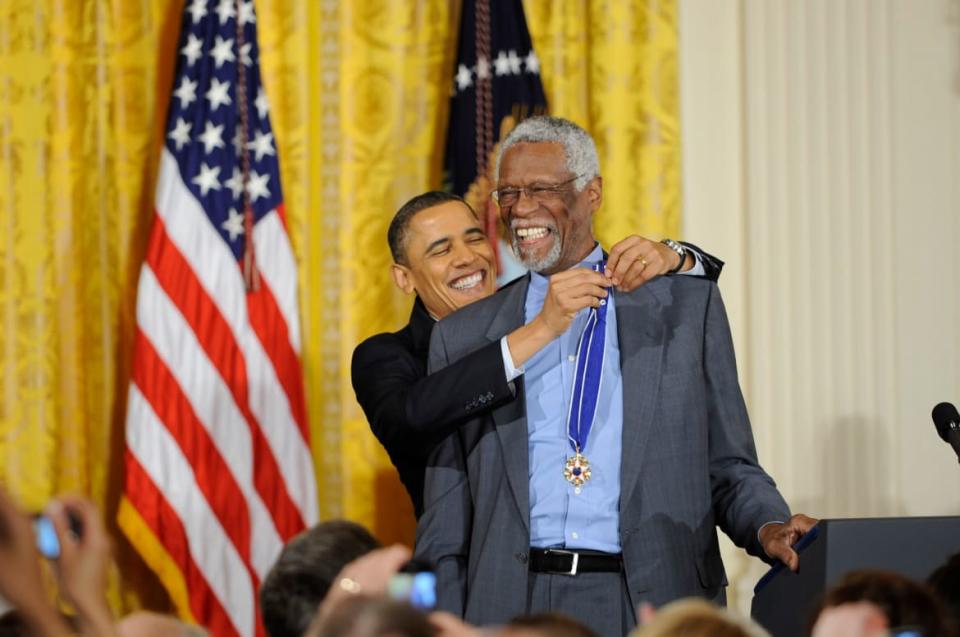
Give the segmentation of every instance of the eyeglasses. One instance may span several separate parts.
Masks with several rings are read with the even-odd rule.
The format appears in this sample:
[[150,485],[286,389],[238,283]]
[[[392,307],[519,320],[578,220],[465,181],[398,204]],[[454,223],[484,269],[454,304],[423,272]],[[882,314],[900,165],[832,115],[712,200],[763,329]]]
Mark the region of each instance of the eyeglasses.
[[556,184],[541,184],[535,183],[521,188],[511,187],[500,188],[491,192],[491,198],[502,207],[508,207],[516,204],[519,200],[522,193],[532,200],[539,201],[543,201],[548,200],[556,196],[570,184],[583,175],[577,175],[567,180]]

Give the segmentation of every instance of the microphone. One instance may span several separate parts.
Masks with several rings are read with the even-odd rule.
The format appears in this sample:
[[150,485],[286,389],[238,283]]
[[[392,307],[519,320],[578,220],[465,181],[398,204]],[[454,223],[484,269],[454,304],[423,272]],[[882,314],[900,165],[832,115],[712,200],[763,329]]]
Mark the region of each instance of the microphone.
[[960,415],[954,405],[946,402],[942,402],[935,406],[932,412],[932,417],[939,435],[943,440],[952,446],[960,462]]

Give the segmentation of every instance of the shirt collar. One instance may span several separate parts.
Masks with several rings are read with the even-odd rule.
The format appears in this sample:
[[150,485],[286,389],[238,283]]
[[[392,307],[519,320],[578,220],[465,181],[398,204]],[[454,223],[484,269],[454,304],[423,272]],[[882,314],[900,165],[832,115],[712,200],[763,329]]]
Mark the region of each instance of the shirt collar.
[[[595,243],[593,250],[579,263],[569,269],[580,267],[585,268],[590,268],[594,265],[600,263],[603,259],[603,251],[599,243]],[[538,290],[546,290],[549,286],[549,275],[545,275],[535,272],[531,272],[531,277],[530,286]]]

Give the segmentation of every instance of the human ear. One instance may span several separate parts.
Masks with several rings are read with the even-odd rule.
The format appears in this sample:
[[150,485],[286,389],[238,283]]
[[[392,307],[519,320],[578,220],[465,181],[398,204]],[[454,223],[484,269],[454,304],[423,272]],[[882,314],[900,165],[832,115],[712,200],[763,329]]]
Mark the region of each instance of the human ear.
[[415,293],[415,289],[412,276],[408,268],[402,265],[394,263],[391,267],[391,272],[396,286],[406,294],[410,294]]
[[586,190],[591,209],[595,212],[600,206],[602,202],[602,177],[598,176],[592,179],[586,186]]

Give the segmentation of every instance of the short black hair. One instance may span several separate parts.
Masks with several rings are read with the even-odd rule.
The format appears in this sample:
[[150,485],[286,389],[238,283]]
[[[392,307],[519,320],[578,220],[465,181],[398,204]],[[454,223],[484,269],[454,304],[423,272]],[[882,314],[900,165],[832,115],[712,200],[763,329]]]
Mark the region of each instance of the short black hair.
[[449,202],[461,202],[476,217],[476,213],[468,203],[460,196],[445,191],[429,191],[412,198],[402,205],[393,218],[388,229],[387,237],[393,260],[396,264],[408,265],[408,261],[405,244],[407,232],[412,218],[421,211]]
[[946,563],[937,568],[928,578],[927,582],[933,589],[945,606],[955,626],[960,627],[960,552],[951,556]]
[[379,547],[380,543],[362,526],[345,520],[335,520],[320,523],[294,537],[283,549],[277,560],[263,581],[259,593],[263,622],[269,637],[300,637],[305,633],[338,573],[350,562]]

